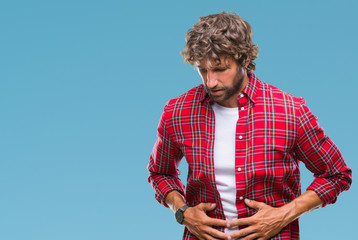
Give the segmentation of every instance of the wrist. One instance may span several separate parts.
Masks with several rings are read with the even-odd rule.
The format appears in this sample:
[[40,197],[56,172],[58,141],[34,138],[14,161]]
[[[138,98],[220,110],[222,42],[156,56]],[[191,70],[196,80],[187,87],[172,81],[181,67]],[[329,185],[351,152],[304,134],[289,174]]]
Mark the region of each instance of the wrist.
[[186,205],[184,198],[180,193],[174,190],[175,191],[170,192],[165,199],[165,201],[166,203],[173,212],[176,213],[178,209],[179,209],[185,205]]
[[289,224],[293,221],[298,218],[300,214],[298,214],[295,202],[293,201],[279,208],[282,210],[282,221],[284,225],[285,226]]
[[184,205],[175,212],[175,216],[176,220],[179,224],[183,224],[184,220],[184,212],[190,207],[186,205]]

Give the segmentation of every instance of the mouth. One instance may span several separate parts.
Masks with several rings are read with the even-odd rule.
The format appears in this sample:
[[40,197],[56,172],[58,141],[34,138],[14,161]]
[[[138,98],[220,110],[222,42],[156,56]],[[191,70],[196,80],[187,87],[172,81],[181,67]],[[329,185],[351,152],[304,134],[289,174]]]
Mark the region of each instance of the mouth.
[[218,89],[214,90],[210,90],[211,94],[216,95],[218,95],[222,93],[224,91],[221,89]]

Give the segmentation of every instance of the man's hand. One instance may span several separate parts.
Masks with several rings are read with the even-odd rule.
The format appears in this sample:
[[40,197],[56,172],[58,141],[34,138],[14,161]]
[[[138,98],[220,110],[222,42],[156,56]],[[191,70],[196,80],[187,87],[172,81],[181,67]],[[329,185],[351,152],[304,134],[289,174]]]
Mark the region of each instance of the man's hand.
[[[184,215],[184,219],[183,223],[188,229],[194,235],[201,240],[229,239],[228,235],[213,228],[213,226],[220,226],[225,227],[229,224],[227,221],[219,219],[211,218],[207,216],[206,211],[213,211],[216,207],[216,203],[200,203],[194,207],[190,207],[185,210]],[[175,191],[170,192],[165,199],[166,203],[174,213],[180,208],[186,204],[183,196],[179,192],[174,190]]]
[[291,221],[287,219],[286,209],[280,208],[275,208],[268,205],[264,203],[251,200],[245,199],[245,204],[251,208],[258,210],[256,214],[250,217],[238,219],[230,222],[230,226],[241,226],[246,225],[247,227],[234,233],[230,235],[231,239],[241,238],[239,240],[250,240],[254,239],[261,240],[265,240],[276,235]]
[[212,226],[218,226],[227,227],[228,222],[224,220],[219,219],[211,218],[207,216],[206,211],[213,211],[216,207],[216,203],[201,203],[194,207],[189,207],[184,213],[184,220],[183,224],[187,227],[189,231],[201,240],[229,239],[228,235],[213,228]]
[[230,226],[242,226],[246,225],[247,227],[230,235],[231,239],[239,238],[242,240],[249,240],[254,239],[261,240],[265,240],[276,235],[287,225],[304,214],[319,208],[323,203],[317,194],[313,190],[309,190],[289,203],[278,208],[272,207],[264,203],[251,200],[245,199],[245,204],[249,207],[257,210],[256,214],[247,218],[243,218],[230,222],[229,221]]

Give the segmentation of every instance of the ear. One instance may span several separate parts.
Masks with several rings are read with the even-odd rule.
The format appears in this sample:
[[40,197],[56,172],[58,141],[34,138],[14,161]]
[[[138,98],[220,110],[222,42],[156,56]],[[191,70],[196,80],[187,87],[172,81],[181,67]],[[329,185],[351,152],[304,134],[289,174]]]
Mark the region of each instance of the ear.
[[246,61],[246,62],[244,66],[246,68],[247,68],[250,62],[250,61],[249,57]]

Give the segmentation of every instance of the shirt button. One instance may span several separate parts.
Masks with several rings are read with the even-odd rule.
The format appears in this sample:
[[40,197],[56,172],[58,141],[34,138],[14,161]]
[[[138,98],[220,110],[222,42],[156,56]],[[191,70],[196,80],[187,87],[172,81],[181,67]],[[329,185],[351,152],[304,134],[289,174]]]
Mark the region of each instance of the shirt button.
[[242,94],[240,94],[241,99],[244,95]]
[[243,196],[239,196],[241,197],[238,199],[243,200]]
[[240,135],[239,138],[240,139],[244,138]]
[[237,170],[240,172],[242,169],[239,167]]
[[244,110],[244,107],[241,107],[241,110]]

